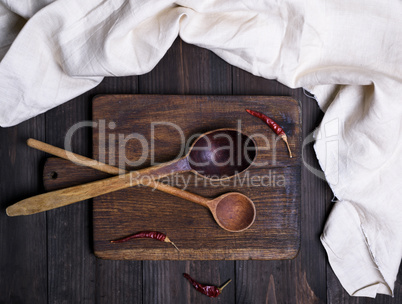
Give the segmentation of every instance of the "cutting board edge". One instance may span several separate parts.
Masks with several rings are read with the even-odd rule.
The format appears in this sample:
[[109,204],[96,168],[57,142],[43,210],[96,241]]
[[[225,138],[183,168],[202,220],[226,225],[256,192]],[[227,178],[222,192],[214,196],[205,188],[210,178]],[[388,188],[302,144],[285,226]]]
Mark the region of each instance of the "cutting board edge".
[[94,105],[95,101],[113,96],[117,96],[123,98],[127,98],[135,96],[142,97],[156,97],[165,96],[181,98],[216,98],[220,99],[237,98],[261,99],[276,99],[287,100],[296,103],[299,109],[299,112],[301,112],[301,102],[297,99],[292,96],[280,95],[276,96],[266,95],[256,94],[258,95],[244,95],[246,94],[238,95],[231,95],[227,94],[221,95],[197,94],[179,95],[181,94],[97,94],[92,97],[92,106]]
[[[229,251],[221,253],[214,253],[200,252],[199,249],[195,255],[193,250],[189,249],[184,251],[182,249],[177,258],[172,258],[170,253],[159,249],[158,249],[145,253],[141,250],[138,251],[144,256],[148,258],[144,258],[141,256],[133,256],[136,252],[131,249],[127,250],[114,250],[94,251],[95,256],[100,259],[111,260],[139,260],[143,261],[164,260],[176,261],[187,260],[248,260],[259,260],[263,261],[268,260],[291,260],[296,258],[300,251],[300,242],[299,240],[297,248],[287,249],[285,254],[284,250],[273,250],[271,249],[255,251],[253,255],[248,254],[247,249],[230,249],[230,253]],[[199,257],[200,253],[203,258]]]

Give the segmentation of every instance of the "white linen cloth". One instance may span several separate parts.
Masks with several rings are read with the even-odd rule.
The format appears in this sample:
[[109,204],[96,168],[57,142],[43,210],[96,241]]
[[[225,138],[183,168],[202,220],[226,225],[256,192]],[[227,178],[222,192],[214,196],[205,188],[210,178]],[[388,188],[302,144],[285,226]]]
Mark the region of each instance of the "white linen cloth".
[[207,1],[191,0],[174,1],[164,0],[62,0],[22,1],[0,0],[0,100],[0,125],[4,127],[14,125],[56,106],[96,86],[106,76],[138,75],[150,71],[164,55],[178,35],[186,42],[211,50],[229,63],[262,77],[275,79],[292,88],[303,87],[314,94],[320,106],[326,113],[316,135],[315,151],[328,182],[338,200],[329,216],[321,240],[328,253],[330,264],[344,287],[350,295],[375,297],[377,293],[392,295],[395,281],[402,255],[402,156],[402,68],[402,1],[392,0],[382,3],[372,0],[352,0],[348,1],[324,0],[245,1],[211,0]]

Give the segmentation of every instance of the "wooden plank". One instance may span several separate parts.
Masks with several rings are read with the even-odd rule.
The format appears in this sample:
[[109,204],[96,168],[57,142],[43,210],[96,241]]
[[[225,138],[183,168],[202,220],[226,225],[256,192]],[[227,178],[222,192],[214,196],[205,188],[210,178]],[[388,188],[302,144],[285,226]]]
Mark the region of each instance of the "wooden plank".
[[[141,261],[110,261],[96,259],[96,290],[95,295],[96,303],[105,303],[109,304],[120,303],[142,303],[142,272],[143,266]],[[138,77],[132,76],[130,77],[120,77],[106,78],[98,87],[94,89],[90,97],[92,97],[96,94],[108,94],[123,93],[132,94],[138,92]],[[92,237],[93,226],[91,222],[90,232]],[[89,218],[92,220],[92,213]],[[92,245],[90,250],[93,250]]]
[[[97,261],[93,254],[92,241],[92,206],[91,201],[87,201],[47,212],[48,224],[49,286],[49,303],[94,303],[95,299],[99,303],[125,303],[126,298],[141,299],[141,276],[137,276],[135,271],[130,284],[134,282],[134,286],[140,284],[139,290],[135,288],[128,289],[123,293],[116,293],[119,288],[113,281],[117,279],[116,268],[120,274],[131,273],[135,269],[140,273],[142,268],[141,263],[106,263],[102,261]],[[64,147],[65,138],[69,129],[76,124],[91,120],[91,100],[96,94],[122,92],[131,93],[135,92],[137,85],[137,77],[125,77],[121,78],[107,78],[96,88],[46,113],[46,127],[47,133],[46,142],[60,147]],[[91,141],[91,127],[80,127],[72,137],[72,151],[90,157],[92,148]]]
[[[233,262],[229,261],[178,261],[174,262],[170,261],[146,261],[144,268],[144,285],[149,286],[156,284],[157,288],[146,288],[144,291],[144,298],[147,299],[147,303],[195,303],[199,304],[210,303],[234,303],[234,295],[235,291]],[[193,286],[183,277],[183,273],[187,273],[199,282],[203,284],[220,286],[230,279],[233,281],[224,289],[219,297],[215,298],[210,298],[195,290]]]
[[7,128],[0,128],[0,157],[2,161],[0,172],[0,202],[1,206],[0,219],[0,303],[47,303],[48,299],[47,273],[46,226],[46,213],[23,217],[8,217],[5,212],[6,207],[20,200],[39,193],[43,191],[40,180],[41,167],[39,163],[43,153],[31,150],[25,143],[27,138],[34,137],[45,140],[45,119],[44,114],[13,127]]
[[[231,66],[226,63],[211,52],[204,49],[189,45],[177,39],[166,55],[152,72],[140,77],[139,80],[139,93],[158,94],[231,94],[232,90],[232,81]],[[181,265],[185,262],[172,261],[144,261],[143,264],[144,269],[143,274],[144,281],[143,286],[143,303],[173,303],[177,304],[200,303],[210,303],[217,300],[201,295],[197,295],[197,302],[188,302],[188,296],[184,297],[176,296],[172,301],[165,294],[165,289],[164,280],[183,283],[183,280],[179,280],[176,275],[182,272]],[[218,269],[234,269],[234,262],[228,261],[203,261],[201,270],[200,265],[197,261],[186,262],[191,267],[196,267],[195,272],[190,274],[196,275],[209,272]],[[232,285],[228,290],[225,290],[225,303],[235,303],[235,291]],[[179,82],[169,74],[178,75],[177,78],[185,80],[184,82]],[[208,277],[204,283],[217,283],[210,281]],[[181,293],[180,288],[174,292]]]
[[321,121],[323,114],[319,108],[315,100],[307,97],[301,89],[294,95],[303,100],[303,136],[304,140],[303,149],[303,153],[304,157],[302,169],[302,179],[304,180],[302,192],[302,203],[303,207],[302,216],[305,219],[301,226],[302,234],[301,245],[303,249],[300,255],[300,270],[299,277],[303,278],[305,294],[316,303],[327,302],[327,297],[326,271],[328,264],[326,254],[324,248],[319,239],[325,223],[327,212],[326,203],[332,201],[333,195],[326,181],[309,171],[306,165],[307,164],[319,170],[321,170],[313,149],[313,143],[311,140],[312,134]]
[[[225,127],[234,128],[241,122],[241,131],[254,137],[258,147],[257,156],[252,167],[244,173],[223,183],[203,179],[193,174],[181,174],[173,179],[163,178],[163,182],[174,184],[178,178],[185,180],[189,191],[208,197],[216,197],[224,192],[238,191],[250,197],[256,205],[257,219],[251,228],[241,233],[235,234],[220,229],[213,221],[208,211],[204,208],[188,208],[188,203],[166,194],[157,192],[150,194],[150,189],[136,187],[111,193],[94,199],[94,230],[95,252],[99,257],[110,259],[278,259],[294,258],[299,248],[299,224],[298,219],[300,192],[300,114],[298,104],[293,99],[280,97],[214,96],[138,95],[106,95],[97,97],[93,105],[93,116],[95,121],[114,122],[114,127],[110,133],[107,128],[105,134],[94,128],[94,153],[104,153],[99,148],[112,135],[129,136],[133,129],[150,143],[155,138],[155,147],[151,148],[148,159],[143,166],[148,166],[152,158],[152,152],[157,151],[156,161],[167,161],[177,155],[180,144],[180,137],[167,126],[152,132],[152,123],[160,121],[173,122],[182,130],[184,138],[189,138],[194,134],[210,129]],[[154,242],[128,242],[117,246],[108,241],[142,230],[160,230],[161,228],[180,243],[181,252],[166,249],[166,244],[158,244]],[[274,119],[281,121],[289,136],[294,155],[291,159],[283,142],[281,147],[274,147],[276,137],[271,130],[267,130],[267,126],[244,111],[244,107],[251,107],[258,111],[269,111]],[[121,163],[121,159],[138,160],[145,150],[135,149],[131,144],[122,152],[117,153],[113,143],[114,163]],[[105,158],[110,160],[108,152],[111,148],[106,144]],[[214,236],[205,239],[205,234],[208,230]],[[155,106],[155,110],[148,108],[150,103]],[[119,147],[125,147],[124,143],[119,143]],[[189,121],[188,116],[195,117]]]
[[232,74],[231,66],[208,50],[184,43],[179,37],[160,62],[155,67],[152,71],[139,77],[139,94],[175,94],[177,95],[194,94],[212,94],[216,95],[227,94],[231,94],[232,90]]
[[[48,243],[49,303],[93,303],[95,288],[95,259],[89,245],[91,241],[90,230],[91,225],[89,213],[90,207],[88,200],[68,207],[47,211],[48,233]],[[85,94],[48,112],[46,116],[46,142],[50,144],[64,148],[65,140],[68,130],[77,123],[88,120],[90,107],[89,95]],[[71,150],[87,156],[91,148],[88,128],[80,128],[73,134],[71,142]]]
[[[326,260],[319,242],[319,233],[322,226],[322,220],[325,214],[324,203],[328,196],[322,181],[315,181],[302,165],[302,193],[301,214],[304,219],[301,223],[301,250],[298,256],[293,261],[271,261],[267,262],[251,261],[236,261],[237,289],[237,303],[318,303],[325,302],[326,296]],[[237,68],[233,68],[234,78],[234,94],[255,94],[284,95],[293,96],[300,101],[303,107],[302,113],[303,117],[303,139],[307,136],[319,120],[319,112],[315,102],[307,99],[302,90],[293,90],[275,81],[254,76]],[[308,151],[302,151],[308,162],[315,158],[310,146]],[[261,278],[260,284],[251,284],[243,283],[253,280],[253,278]]]
[[97,170],[75,164],[71,161],[55,157],[51,157],[46,159],[43,170],[43,176],[44,186],[46,191],[50,191],[57,190],[94,181],[112,176]]
[[123,304],[128,303],[142,303],[142,262],[138,261],[119,261],[101,260],[97,259],[96,294],[96,299],[95,303],[100,303],[115,304],[119,303]]
[[[309,302],[296,301],[297,297],[296,295],[297,291],[296,287],[298,283],[298,278],[294,277],[296,264],[293,259],[288,261],[237,261],[236,264],[236,303],[311,303]],[[254,284],[250,284],[250,282],[254,282]]]

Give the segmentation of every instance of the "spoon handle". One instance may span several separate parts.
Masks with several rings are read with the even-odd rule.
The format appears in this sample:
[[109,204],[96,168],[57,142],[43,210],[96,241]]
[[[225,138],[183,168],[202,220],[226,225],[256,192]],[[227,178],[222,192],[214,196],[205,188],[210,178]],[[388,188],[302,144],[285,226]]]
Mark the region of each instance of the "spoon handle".
[[40,141],[35,139],[29,138],[27,141],[27,145],[33,148],[59,157],[73,162],[77,164],[95,169],[109,174],[116,175],[125,173],[129,173],[127,171],[95,160],[57,147],[51,145]]
[[177,160],[152,167],[127,173],[113,177],[85,184],[64,189],[53,191],[28,198],[18,202],[10,206],[6,209],[7,216],[28,215],[57,208],[119,190],[140,184],[143,178],[147,182],[180,172],[184,172],[190,170],[187,158],[185,157]]
[[206,198],[196,194],[191,193],[187,191],[174,187],[161,183],[157,181],[151,181],[151,184],[148,186],[155,188],[159,190],[177,197],[183,198],[184,199],[198,204],[203,206],[207,208],[209,208],[207,204],[210,200]]
[[[26,141],[28,146],[73,162],[74,163],[95,169],[109,174],[116,175],[128,173],[128,171],[100,162],[90,158],[86,157],[80,155],[51,145],[31,138]],[[164,184],[155,180],[150,180],[149,183],[141,183],[142,185],[158,189],[158,190],[172,195],[178,197],[194,202],[207,207],[206,203],[210,201],[210,200],[206,198],[186,191],[181,189]]]
[[[97,196],[136,185],[140,183],[146,186],[157,188],[159,190],[190,201],[197,203],[206,207],[209,200],[198,195],[173,187],[163,184],[152,179],[147,179],[147,183],[141,183],[141,179],[133,179],[130,173],[126,171],[71,152],[53,146],[34,139],[28,139],[27,144],[31,147],[71,161],[75,163],[93,168],[107,173],[116,175],[122,172],[127,174],[121,175],[100,181],[78,186],[46,193],[23,200],[7,208],[6,211],[9,216],[27,215],[49,210],[60,207]],[[143,171],[151,169],[145,169],[135,172],[138,174],[145,175]]]
[[131,186],[131,174],[127,172],[127,174],[77,186],[71,187],[34,196],[18,202],[8,207],[6,210],[7,216],[29,215],[53,209],[91,198],[114,191],[120,190]]

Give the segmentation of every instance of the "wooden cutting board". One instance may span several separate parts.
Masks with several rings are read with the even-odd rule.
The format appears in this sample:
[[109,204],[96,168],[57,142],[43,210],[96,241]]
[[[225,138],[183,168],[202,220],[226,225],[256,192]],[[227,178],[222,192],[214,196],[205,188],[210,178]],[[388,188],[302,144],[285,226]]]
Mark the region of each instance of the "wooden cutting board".
[[[290,259],[296,257],[300,243],[300,226],[301,116],[298,102],[289,97],[245,96],[185,96],[163,95],[101,95],[93,99],[93,158],[130,170],[148,167],[151,163],[168,161],[185,154],[186,148],[198,134],[218,128],[236,128],[253,137],[258,146],[257,157],[252,167],[238,176],[222,182],[204,179],[191,173],[177,175],[160,180],[166,183],[206,197],[214,198],[226,192],[237,191],[247,195],[255,204],[257,212],[255,223],[248,230],[238,233],[227,232],[218,226],[208,210],[201,206],[144,186],[138,186],[93,198],[93,214],[94,248],[97,257],[107,259],[166,260],[193,260]],[[105,177],[104,173],[74,165],[60,159],[53,159],[45,165],[44,179],[46,188],[51,189],[75,183],[80,183]],[[126,236],[142,230],[156,230],[165,233],[180,248],[179,252],[171,245],[153,240],[136,240],[125,243],[113,244],[108,241]],[[289,158],[285,144],[261,121],[245,112],[246,108],[262,112],[271,117],[281,125],[287,134],[294,158]]]

